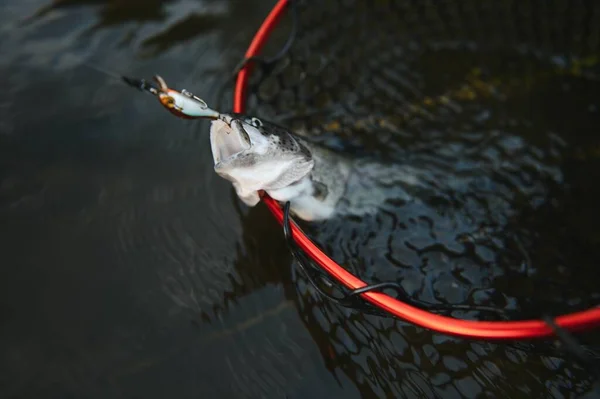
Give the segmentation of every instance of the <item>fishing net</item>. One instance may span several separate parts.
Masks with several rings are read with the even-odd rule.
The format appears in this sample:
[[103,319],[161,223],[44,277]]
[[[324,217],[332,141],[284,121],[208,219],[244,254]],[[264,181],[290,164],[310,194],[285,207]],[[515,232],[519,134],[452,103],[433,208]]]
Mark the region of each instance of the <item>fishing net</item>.
[[[294,33],[290,48],[270,63],[256,63],[249,85],[246,112],[276,121],[337,151],[366,154],[417,170],[422,189],[417,194],[402,196],[395,185],[383,189],[386,199],[373,216],[341,217],[322,223],[299,223],[309,237],[342,266],[369,283],[396,282],[412,299],[433,305],[458,305],[449,313],[456,317],[483,319],[538,317],[542,314],[556,315],[596,306],[600,296],[594,268],[600,259],[595,249],[599,218],[593,208],[600,195],[597,186],[588,184],[598,179],[600,60],[600,3],[589,1],[422,1],[296,1],[272,34],[264,53],[274,52]],[[301,274],[297,276],[297,304],[332,368],[341,368],[367,396],[428,397],[474,397],[482,394],[521,398],[543,385],[557,397],[585,392],[590,386],[589,375],[550,350],[552,357],[539,352],[541,347],[467,343],[417,328],[394,319],[378,318],[336,306],[320,296]],[[372,176],[367,174],[353,189],[370,192]],[[502,312],[486,313],[485,306]]]
[[[463,301],[474,295],[475,286],[485,290],[495,281],[504,289],[480,294],[482,302],[520,310],[517,291],[525,292],[521,306],[537,291],[536,305],[557,293],[544,289],[549,283],[568,290],[565,274],[585,276],[585,268],[598,258],[592,247],[584,248],[586,240],[568,239],[563,233],[542,231],[577,216],[561,208],[574,198],[564,187],[570,183],[566,162],[578,156],[592,162],[593,156],[582,155],[586,146],[596,143],[598,70],[599,27],[600,7],[592,2],[413,2],[327,2],[320,3],[294,2],[295,37],[290,50],[276,62],[265,65],[251,75],[247,111],[277,121],[336,150],[368,152],[375,157],[420,168],[426,191],[419,199],[400,200],[392,190],[378,217],[356,218],[305,227],[328,254],[361,277],[373,277],[377,282],[402,279],[410,292],[436,302],[436,281],[445,281],[456,288],[447,301]],[[553,303],[553,312],[573,310],[573,305],[590,306],[600,297],[595,283],[582,278]],[[285,23],[273,33],[275,44],[290,35]],[[580,258],[582,249],[589,257],[570,268],[563,260]],[[535,274],[541,274],[543,287],[535,287]],[[538,307],[530,309],[528,316],[538,313]]]
[[[340,151],[360,149],[383,159],[420,166],[432,191],[421,205],[409,200],[385,210],[398,216],[388,229],[382,216],[371,220],[357,219],[349,231],[402,230],[402,242],[378,242],[359,233],[347,243],[339,242],[346,235],[332,223],[305,227],[327,239],[315,239],[344,264],[352,265],[360,276],[379,264],[368,257],[369,253],[387,251],[392,264],[385,269],[406,269],[423,262],[421,254],[442,240],[446,250],[433,251],[455,268],[470,269],[468,262],[488,275],[484,277],[470,276],[484,286],[495,266],[506,271],[500,264],[510,265],[531,280],[532,268],[541,266],[527,248],[536,239],[516,230],[539,230],[525,223],[537,223],[552,211],[558,216],[556,201],[567,195],[560,187],[567,179],[564,160],[574,156],[568,147],[580,147],[595,141],[597,66],[598,34],[600,30],[592,23],[600,8],[591,3],[554,2],[552,7],[545,3],[498,1],[484,4],[477,2],[445,3],[418,2],[327,2],[317,5],[297,2],[298,32],[290,51],[278,62],[253,74],[247,111],[283,123],[302,134],[315,138]],[[565,240],[560,250],[566,250],[574,240]],[[469,246],[470,259],[459,259]],[[561,123],[565,112],[577,112]],[[455,280],[461,287],[474,282]],[[555,276],[556,282],[564,286],[563,277]],[[354,220],[343,220],[344,227]],[[588,296],[592,303],[599,296]]]

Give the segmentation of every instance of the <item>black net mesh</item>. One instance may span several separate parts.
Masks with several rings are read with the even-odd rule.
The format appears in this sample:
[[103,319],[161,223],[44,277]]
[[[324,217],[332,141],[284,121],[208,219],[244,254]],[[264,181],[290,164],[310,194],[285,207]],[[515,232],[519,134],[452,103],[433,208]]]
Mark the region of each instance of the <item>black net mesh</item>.
[[[275,64],[254,68],[249,89],[247,112],[278,122],[343,152],[359,151],[417,169],[425,188],[408,199],[399,197],[393,187],[384,189],[387,198],[372,217],[346,217],[301,227],[334,259],[367,282],[396,281],[414,298],[434,305],[449,304],[495,307],[513,318],[538,317],[546,312],[554,315],[595,306],[600,299],[596,267],[600,260],[597,249],[600,218],[594,210],[600,191],[593,183],[599,176],[600,3],[593,1],[471,1],[297,1],[298,31],[291,50]],[[331,366],[342,368],[368,397],[524,397],[544,384],[553,397],[570,397],[590,388],[590,375],[549,348],[463,342],[396,321],[353,312],[327,302],[299,275],[296,300]],[[285,41],[292,20],[287,16],[273,33],[271,44]],[[491,316],[478,311],[454,311],[453,316],[483,319]],[[364,174],[365,190],[377,184],[372,175]]]

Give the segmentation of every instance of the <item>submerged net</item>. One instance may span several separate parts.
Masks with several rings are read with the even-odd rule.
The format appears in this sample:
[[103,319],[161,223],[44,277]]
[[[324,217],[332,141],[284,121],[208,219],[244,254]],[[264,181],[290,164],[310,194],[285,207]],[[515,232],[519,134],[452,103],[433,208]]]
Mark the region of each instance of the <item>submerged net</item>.
[[[412,298],[429,303],[494,307],[510,318],[538,317],[542,314],[556,315],[595,306],[600,300],[595,268],[599,262],[598,243],[600,218],[594,209],[600,194],[596,183],[600,177],[600,137],[597,133],[600,117],[600,3],[592,1],[431,1],[294,1],[298,26],[292,48],[275,63],[254,68],[248,91],[247,113],[279,122],[338,151],[364,153],[417,170],[424,188],[414,195],[402,196],[397,186],[378,188],[387,198],[372,217],[340,217],[327,222],[300,225],[319,246],[341,265],[367,282],[396,281]],[[297,277],[297,303],[332,367],[341,367],[367,395],[475,397],[482,393],[518,398],[544,386],[557,397],[590,389],[589,374],[558,357],[547,357],[531,349],[492,344],[466,343],[413,327],[397,320],[376,318],[332,305],[318,295],[302,276]],[[288,16],[273,33],[265,53],[287,40],[292,22]],[[481,319],[499,317],[481,311],[454,311],[452,316]],[[367,173],[355,189],[371,190],[373,177]]]

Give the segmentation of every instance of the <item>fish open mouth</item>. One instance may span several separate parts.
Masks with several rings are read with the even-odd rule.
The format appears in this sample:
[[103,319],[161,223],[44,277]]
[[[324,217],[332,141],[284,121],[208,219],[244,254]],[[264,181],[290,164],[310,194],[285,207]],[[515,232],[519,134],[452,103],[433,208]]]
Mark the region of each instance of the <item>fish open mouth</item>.
[[229,123],[222,120],[216,120],[212,122],[211,133],[211,145],[214,161],[215,165],[216,164],[233,157],[247,150],[251,147],[251,140],[239,121],[233,120]]

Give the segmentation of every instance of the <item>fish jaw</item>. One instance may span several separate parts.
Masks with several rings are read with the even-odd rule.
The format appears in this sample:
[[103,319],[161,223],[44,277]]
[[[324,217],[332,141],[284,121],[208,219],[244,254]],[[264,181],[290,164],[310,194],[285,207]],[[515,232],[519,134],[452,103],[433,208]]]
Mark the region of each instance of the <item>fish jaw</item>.
[[258,192],[263,190],[268,193],[272,190],[284,190],[289,188],[290,193],[294,191],[292,187],[310,173],[314,166],[314,162],[305,148],[292,137],[282,137],[280,132],[276,135],[270,134],[269,130],[250,125],[228,115],[223,115],[222,119],[214,120],[211,125],[210,138],[215,171],[218,175],[231,182],[239,198],[248,206],[255,206],[260,200]]
[[239,129],[236,125],[232,125],[224,120],[219,119],[213,121],[211,124],[210,135],[211,149],[215,166],[224,161],[236,156],[246,150],[250,149],[252,144],[247,134]]

